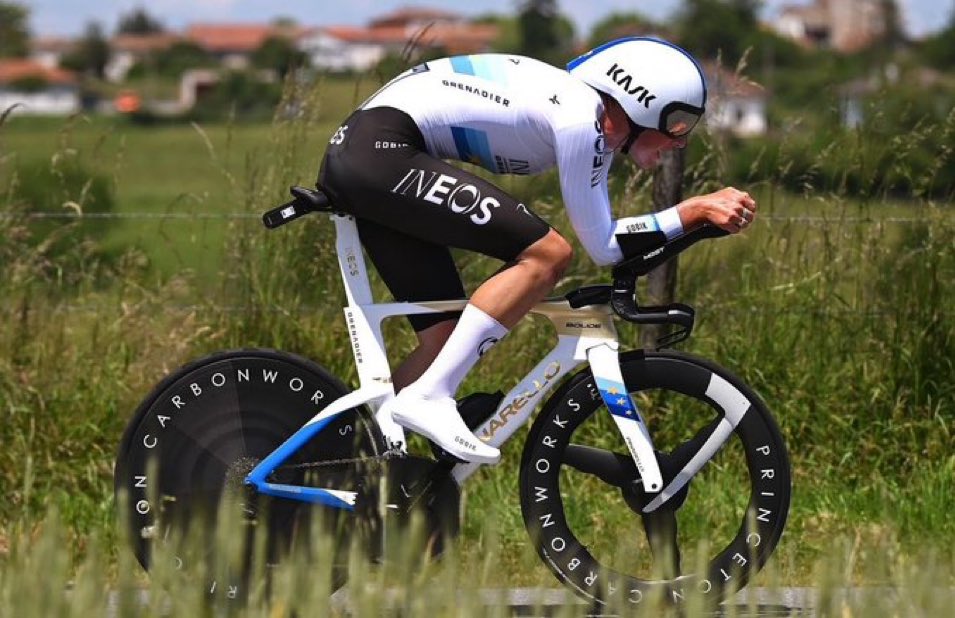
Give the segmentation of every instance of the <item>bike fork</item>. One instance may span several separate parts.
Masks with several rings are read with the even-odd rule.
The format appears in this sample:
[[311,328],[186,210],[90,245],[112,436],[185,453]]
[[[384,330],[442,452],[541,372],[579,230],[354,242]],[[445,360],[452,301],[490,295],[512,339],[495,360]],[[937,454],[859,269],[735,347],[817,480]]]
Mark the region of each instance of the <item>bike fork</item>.
[[623,380],[616,347],[605,343],[588,349],[587,356],[598,390],[626,444],[638,470],[645,492],[656,494],[663,489],[662,475],[648,430],[638,408],[631,398]]

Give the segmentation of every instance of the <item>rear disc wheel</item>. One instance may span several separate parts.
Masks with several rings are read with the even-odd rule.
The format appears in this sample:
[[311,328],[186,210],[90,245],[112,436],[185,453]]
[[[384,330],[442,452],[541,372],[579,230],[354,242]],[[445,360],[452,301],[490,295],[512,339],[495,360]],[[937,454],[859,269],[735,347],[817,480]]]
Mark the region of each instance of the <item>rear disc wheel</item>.
[[[144,568],[149,569],[158,543],[163,543],[176,568],[213,573],[203,583],[210,595],[241,599],[248,594],[249,578],[255,559],[271,566],[285,558],[294,546],[306,544],[313,529],[314,509],[306,503],[257,495],[243,480],[253,467],[326,406],[347,392],[345,386],[321,367],[306,359],[279,351],[251,349],[219,353],[187,365],[165,378],[139,406],[123,437],[116,462],[114,488],[133,551]],[[303,447],[274,475],[277,481],[301,486],[334,476],[335,488],[357,491],[360,474],[347,465],[311,468],[296,465],[377,457],[385,452],[384,440],[370,412],[361,406],[341,414],[314,439]],[[345,520],[351,515],[323,508],[323,523],[333,534],[350,528]],[[333,562],[334,586],[343,583],[343,550],[341,546],[331,555],[312,557]],[[221,566],[223,552],[233,556],[225,570],[205,564],[201,570],[195,562],[202,559]],[[265,534],[263,555],[253,557],[256,534]],[[225,552],[220,545],[223,538],[242,545]]]

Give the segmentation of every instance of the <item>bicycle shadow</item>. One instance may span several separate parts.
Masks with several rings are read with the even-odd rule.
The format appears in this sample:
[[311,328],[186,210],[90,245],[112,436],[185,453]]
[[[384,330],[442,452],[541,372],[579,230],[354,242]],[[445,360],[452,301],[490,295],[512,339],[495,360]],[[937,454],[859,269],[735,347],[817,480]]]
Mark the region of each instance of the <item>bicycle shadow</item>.
[[[703,615],[715,618],[785,618],[809,616],[815,615],[811,608],[803,607],[795,607],[779,604],[724,604],[716,611]],[[639,612],[632,614],[607,613],[595,612],[581,608],[580,614],[569,614],[567,606],[512,606],[510,616],[518,617],[537,618],[566,617],[574,615],[578,615],[582,618],[621,618],[633,616],[641,616]],[[686,613],[678,608],[674,608],[665,615],[674,618],[682,618]]]

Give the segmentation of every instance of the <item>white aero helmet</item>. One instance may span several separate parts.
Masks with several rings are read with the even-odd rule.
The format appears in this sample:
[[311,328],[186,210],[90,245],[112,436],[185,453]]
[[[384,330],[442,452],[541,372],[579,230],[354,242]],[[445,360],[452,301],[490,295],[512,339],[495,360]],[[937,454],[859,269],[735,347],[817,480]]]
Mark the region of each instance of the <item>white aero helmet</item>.
[[691,131],[704,113],[707,93],[705,78],[699,65],[688,52],[670,42],[648,37],[634,37],[615,40],[602,45],[571,61],[566,67],[569,72],[595,89],[608,95],[618,102],[636,127],[654,129],[674,138],[685,136]]

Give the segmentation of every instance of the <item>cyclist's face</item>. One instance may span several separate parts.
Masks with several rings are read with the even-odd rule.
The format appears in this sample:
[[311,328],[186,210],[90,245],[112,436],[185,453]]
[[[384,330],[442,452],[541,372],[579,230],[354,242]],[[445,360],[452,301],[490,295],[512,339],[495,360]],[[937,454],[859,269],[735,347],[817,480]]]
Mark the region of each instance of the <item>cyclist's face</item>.
[[661,154],[666,151],[686,147],[687,137],[674,138],[655,130],[649,129],[641,132],[629,150],[629,154],[636,164],[643,169],[654,169],[659,163]]

